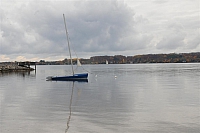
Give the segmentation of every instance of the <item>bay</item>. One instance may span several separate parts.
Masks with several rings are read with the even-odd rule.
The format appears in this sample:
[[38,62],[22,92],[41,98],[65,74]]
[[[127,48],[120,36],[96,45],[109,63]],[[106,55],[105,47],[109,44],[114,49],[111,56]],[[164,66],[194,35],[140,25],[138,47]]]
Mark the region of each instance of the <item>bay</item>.
[[29,133],[92,133],[151,133],[199,133],[200,129],[200,64],[197,63],[173,64],[131,64],[87,65],[83,65],[84,69],[80,68],[76,71],[89,71],[88,82],[47,81],[45,77],[52,76],[63,76],[71,73],[71,67],[65,65],[53,66],[49,65],[45,66],[37,66],[37,70],[29,73],[24,72],[18,73],[0,73],[0,133],[20,133],[24,132]]

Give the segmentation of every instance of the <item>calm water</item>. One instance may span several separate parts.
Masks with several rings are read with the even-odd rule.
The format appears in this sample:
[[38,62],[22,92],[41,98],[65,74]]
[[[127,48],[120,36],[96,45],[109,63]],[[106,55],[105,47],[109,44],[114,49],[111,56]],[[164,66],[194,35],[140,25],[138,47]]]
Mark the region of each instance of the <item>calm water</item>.
[[135,64],[133,65],[85,65],[84,68],[91,72],[88,83],[84,82],[70,82],[62,81],[58,82],[52,81],[46,81],[46,76],[57,75],[63,76],[68,74],[70,70],[70,66],[37,66],[37,71],[29,73],[0,73],[0,132],[3,133],[87,133],[173,133],[200,133],[200,64]]

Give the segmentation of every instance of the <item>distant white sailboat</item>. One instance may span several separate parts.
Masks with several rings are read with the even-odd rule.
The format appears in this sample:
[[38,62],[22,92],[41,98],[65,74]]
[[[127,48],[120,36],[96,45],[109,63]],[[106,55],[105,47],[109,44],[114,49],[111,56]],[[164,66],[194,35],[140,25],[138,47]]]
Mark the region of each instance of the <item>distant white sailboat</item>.
[[106,64],[108,64],[108,61],[106,59]]
[[81,66],[80,60],[77,58],[77,66]]

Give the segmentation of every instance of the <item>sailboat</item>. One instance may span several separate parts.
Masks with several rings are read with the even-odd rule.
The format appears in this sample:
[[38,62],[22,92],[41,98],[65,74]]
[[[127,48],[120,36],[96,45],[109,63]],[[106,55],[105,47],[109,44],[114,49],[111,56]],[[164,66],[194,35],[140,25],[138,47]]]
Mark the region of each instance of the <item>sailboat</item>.
[[72,60],[70,46],[69,42],[69,38],[67,30],[66,22],[64,13],[63,16],[65,27],[67,39],[69,53],[70,55],[70,64],[71,62],[72,71],[73,75],[69,76],[50,76],[46,78],[49,80],[64,81],[87,81],[88,75],[88,73],[75,74],[74,71]]
[[106,60],[106,64],[108,64],[108,60]]
[[81,66],[80,60],[77,58],[77,66]]

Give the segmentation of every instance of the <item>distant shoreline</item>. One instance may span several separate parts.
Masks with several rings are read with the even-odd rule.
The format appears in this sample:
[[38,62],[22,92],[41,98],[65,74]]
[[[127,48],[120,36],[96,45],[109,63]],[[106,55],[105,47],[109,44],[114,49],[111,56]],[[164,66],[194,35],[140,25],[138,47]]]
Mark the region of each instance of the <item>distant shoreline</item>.
[[[179,53],[161,54],[148,54],[144,55],[126,56],[121,55],[107,56],[108,55],[102,56],[95,56],[89,58],[91,59],[87,59],[79,58],[81,64],[106,64],[106,62],[107,60],[109,64],[131,64],[150,63],[200,63],[200,52],[195,52],[191,53]],[[37,66],[38,65],[66,65],[70,64],[70,63],[69,59],[66,58],[66,59],[59,61],[49,61],[41,60],[37,62],[35,62]],[[0,65],[5,65],[10,63],[12,64],[17,62],[0,62]],[[73,64],[76,64],[77,58],[73,59]]]

